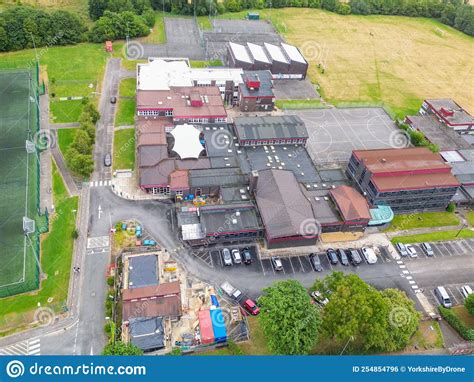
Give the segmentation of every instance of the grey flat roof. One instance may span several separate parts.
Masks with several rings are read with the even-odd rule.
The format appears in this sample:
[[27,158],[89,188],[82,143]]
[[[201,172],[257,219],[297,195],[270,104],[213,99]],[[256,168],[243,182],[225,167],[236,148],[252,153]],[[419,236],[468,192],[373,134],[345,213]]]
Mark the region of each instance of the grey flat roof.
[[257,210],[253,204],[230,204],[228,205],[213,205],[202,207],[200,209],[200,213],[201,225],[203,229],[207,234],[215,232],[225,233],[226,232],[236,232],[248,230],[256,230],[260,228],[259,220],[257,214]]
[[[266,70],[260,71],[244,71],[243,77],[244,83],[239,85],[241,92],[244,97],[267,97],[274,96],[273,90],[272,75],[270,71]],[[257,77],[260,82],[260,87],[257,89],[251,90],[247,87],[245,82],[247,78],[251,80],[256,80]]]
[[273,116],[251,117],[239,117],[234,119],[234,124],[237,135],[240,140],[278,139],[281,138],[308,138],[308,134],[304,122],[299,116],[293,115],[286,115],[284,116]]
[[250,200],[250,195],[248,194],[247,187],[221,187],[220,190],[220,195],[224,203],[242,202],[248,200],[246,201]]
[[439,114],[441,111],[441,109],[445,109],[446,111],[450,111],[454,112],[452,116],[444,116],[450,123],[455,124],[474,124],[474,118],[468,113],[460,106],[456,102],[451,99],[428,99],[424,101],[430,104]]
[[312,207],[315,218],[320,224],[338,223],[342,220],[340,216],[332,202],[329,197],[327,191],[311,191],[303,190],[304,193],[310,202]]
[[240,168],[236,167],[231,167],[227,168],[216,168],[197,170],[190,170],[188,175],[190,187],[203,187],[239,185],[248,183],[246,176],[242,174]]
[[159,285],[158,278],[158,258],[156,254],[149,254],[151,255],[129,256],[129,288],[136,288],[155,285]]
[[165,337],[162,317],[146,318],[139,317],[141,318],[130,318],[129,324],[130,330],[131,343],[138,347],[144,351],[151,351],[163,348],[165,345]]
[[469,144],[458,133],[447,127],[443,124],[433,115],[422,115],[424,116],[419,115],[406,117],[411,121],[413,128],[414,128],[422,132],[427,138],[431,142],[439,146],[440,150],[463,148],[469,148]]

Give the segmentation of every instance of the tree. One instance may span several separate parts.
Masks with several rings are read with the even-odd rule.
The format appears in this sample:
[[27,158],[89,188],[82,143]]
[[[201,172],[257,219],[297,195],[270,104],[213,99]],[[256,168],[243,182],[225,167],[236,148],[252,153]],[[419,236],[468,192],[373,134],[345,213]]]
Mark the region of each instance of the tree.
[[387,302],[390,310],[388,318],[389,326],[387,333],[389,337],[384,350],[389,351],[396,351],[403,350],[408,344],[410,339],[418,328],[421,315],[414,307],[414,302],[408,298],[404,292],[396,289],[387,289],[381,292],[382,296]]
[[474,315],[474,294],[471,294],[465,299],[464,304],[464,305],[467,311],[472,315]]
[[95,105],[88,101],[87,101],[83,109],[83,113],[87,113],[89,115],[90,119],[93,124],[96,124],[97,122],[100,118],[100,114],[95,106]]
[[92,151],[92,147],[91,140],[88,134],[85,130],[81,129],[78,129],[74,137],[74,139],[71,145],[71,147],[72,147],[77,150],[80,154],[90,154]]
[[271,287],[264,289],[264,293],[259,299],[259,304],[261,308],[261,312],[258,319],[268,343],[269,349],[275,354],[308,354],[313,347],[317,339],[318,332],[318,328],[320,321],[319,313],[316,307],[312,304],[309,296],[305,288],[297,280],[288,280],[274,283]]
[[143,351],[134,345],[130,343],[126,343],[119,341],[115,341],[115,342],[107,344],[103,350],[102,355],[126,356],[132,356],[143,355]]
[[446,210],[447,212],[454,213],[456,208],[456,206],[454,202],[450,202],[447,207]]
[[329,303],[325,306],[322,318],[321,335],[331,341],[335,342],[337,347],[341,349],[349,342],[347,352],[358,349],[368,352],[385,350],[388,339],[388,319],[390,310],[387,302],[376,289],[364,282],[358,275],[352,274],[345,275],[341,272],[335,272],[322,280],[318,280],[312,288],[320,291],[329,297]]

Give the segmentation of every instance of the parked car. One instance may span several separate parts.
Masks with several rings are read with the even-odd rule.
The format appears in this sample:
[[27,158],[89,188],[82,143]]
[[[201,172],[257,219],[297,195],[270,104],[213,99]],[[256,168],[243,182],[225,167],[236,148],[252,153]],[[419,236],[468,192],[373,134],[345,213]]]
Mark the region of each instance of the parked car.
[[329,302],[329,300],[323,296],[321,292],[317,291],[313,291],[312,293],[311,291],[311,296],[317,304],[323,307]]
[[135,235],[138,239],[139,238],[142,236],[142,227],[139,225],[137,225],[135,231]]
[[249,299],[248,299],[243,303],[243,307],[246,308],[244,309],[250,313],[250,314],[255,316],[259,314],[260,311],[259,308],[253,300]]
[[235,298],[233,299],[239,300],[242,296],[242,292],[238,289],[232,286],[230,283],[226,281],[222,284],[221,285],[222,290],[230,297]]
[[424,251],[426,255],[431,257],[434,256],[434,253],[432,248],[430,244],[425,242],[421,244],[421,247],[423,251]]
[[283,266],[280,258],[276,256],[272,257],[271,256],[271,260],[274,270],[277,271],[281,271],[283,270]]
[[323,266],[322,268],[321,262],[319,256],[313,253],[312,252],[309,256],[310,261],[312,266],[315,271],[319,272],[323,271]]
[[445,288],[441,286],[438,286],[435,290],[435,294],[439,301],[441,305],[442,305],[446,308],[451,308],[452,306],[452,302]]
[[338,264],[338,258],[336,252],[331,248],[330,248],[326,250],[327,256],[331,264],[336,265],[334,264]]
[[359,266],[362,261],[362,259],[360,255],[358,250],[352,248],[347,251],[347,255],[349,259],[349,261],[355,266]]
[[461,293],[465,299],[466,298],[471,294],[474,292],[473,291],[469,285],[466,285],[462,286],[460,290],[461,290]]
[[236,264],[240,264],[242,261],[241,254],[240,256],[240,251],[237,249],[232,249],[231,253],[233,261]]
[[406,249],[410,257],[414,258],[418,257],[416,250],[411,244],[406,244]]
[[342,249],[338,249],[336,252],[338,256],[339,260],[342,265],[347,266],[349,265],[349,261],[347,256],[344,250]]
[[109,167],[111,166],[112,162],[111,154],[110,153],[106,153],[108,154],[105,154],[104,159],[104,166]]
[[373,249],[369,247],[363,247],[361,250],[364,257],[368,264],[373,264],[377,263],[377,257]]
[[110,99],[110,103],[115,104],[117,101],[117,97],[113,96],[111,96]]
[[249,249],[245,247],[241,254],[243,263],[248,265],[252,263],[252,257]]
[[146,246],[155,246],[157,244],[156,241],[149,239],[147,239],[143,241],[143,245]]
[[232,259],[231,254],[229,250],[230,249],[224,248],[221,253],[224,265],[227,266],[231,266],[232,264]]
[[396,247],[401,256],[404,257],[408,256],[408,253],[406,247],[403,243],[396,243]]

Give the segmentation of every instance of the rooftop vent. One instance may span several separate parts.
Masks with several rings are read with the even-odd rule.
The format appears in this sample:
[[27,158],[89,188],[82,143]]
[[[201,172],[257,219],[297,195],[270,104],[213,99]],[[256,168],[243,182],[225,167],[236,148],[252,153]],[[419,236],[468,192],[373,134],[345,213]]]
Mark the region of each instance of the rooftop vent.
[[386,158],[382,158],[381,161],[382,163],[386,163],[387,162]]
[[232,219],[232,224],[237,224],[237,219]]

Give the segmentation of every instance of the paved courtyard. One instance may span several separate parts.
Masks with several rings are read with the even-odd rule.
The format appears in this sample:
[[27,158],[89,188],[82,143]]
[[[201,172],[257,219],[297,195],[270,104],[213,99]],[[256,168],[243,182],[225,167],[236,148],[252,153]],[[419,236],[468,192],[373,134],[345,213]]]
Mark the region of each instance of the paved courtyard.
[[310,137],[307,143],[307,149],[314,161],[318,164],[324,164],[330,162],[347,162],[353,149],[370,149],[398,147],[400,137],[403,141],[402,133],[384,110],[380,108],[332,108],[327,109],[288,110],[284,113],[299,115],[305,123]]

